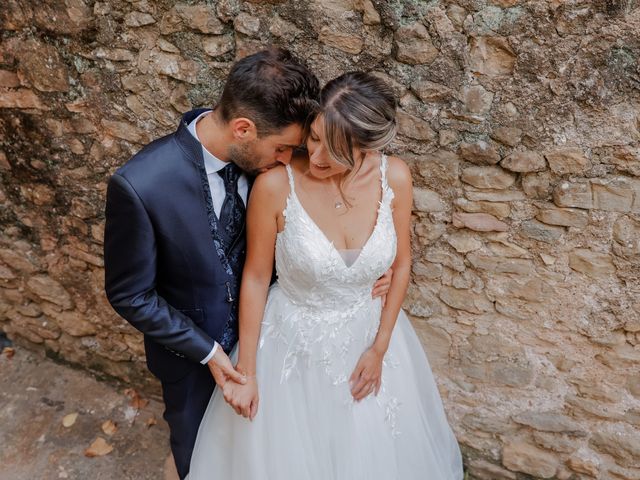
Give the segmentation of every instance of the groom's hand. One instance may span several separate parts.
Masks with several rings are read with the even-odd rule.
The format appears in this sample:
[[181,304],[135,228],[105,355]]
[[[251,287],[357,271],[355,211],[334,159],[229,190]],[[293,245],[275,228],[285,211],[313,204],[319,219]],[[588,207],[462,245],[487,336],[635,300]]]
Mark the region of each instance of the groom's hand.
[[223,372],[221,368],[214,364],[208,364],[211,373],[214,378],[215,383],[220,387],[224,387],[227,381],[226,376]]
[[246,384],[246,376],[235,370],[229,358],[220,345],[218,347],[213,357],[208,361],[208,366],[217,384],[223,387],[228,379],[232,380],[237,383],[242,384]]
[[386,302],[386,296],[389,291],[393,274],[392,268],[389,268],[383,275],[383,276],[378,279],[374,285],[372,293],[372,298],[381,297],[382,303],[382,307],[384,307]]

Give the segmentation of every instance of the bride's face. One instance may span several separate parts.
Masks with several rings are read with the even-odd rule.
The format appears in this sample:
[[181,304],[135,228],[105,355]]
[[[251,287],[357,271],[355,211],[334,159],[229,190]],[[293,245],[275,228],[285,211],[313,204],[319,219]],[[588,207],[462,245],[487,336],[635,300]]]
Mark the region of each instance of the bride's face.
[[346,172],[349,168],[331,158],[326,147],[324,132],[324,124],[322,120],[322,116],[318,115],[311,125],[309,134],[307,138],[307,148],[309,156],[309,171],[311,175],[317,178],[322,179],[328,178],[332,176]]

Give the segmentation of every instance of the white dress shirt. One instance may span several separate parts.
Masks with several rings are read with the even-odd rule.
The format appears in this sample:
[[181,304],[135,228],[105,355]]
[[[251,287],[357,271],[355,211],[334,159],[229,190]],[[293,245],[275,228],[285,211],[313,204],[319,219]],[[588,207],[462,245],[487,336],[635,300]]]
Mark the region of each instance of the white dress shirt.
[[[217,172],[223,169],[228,163],[219,159],[212,154],[201,144],[206,172],[212,200],[214,210],[217,217],[219,218],[221,210],[226,193],[223,179]],[[246,174],[242,173],[238,179],[238,192],[246,207],[248,191],[248,181]],[[189,132],[200,142],[197,134],[196,127],[197,122],[212,111],[207,111],[195,118],[188,126]],[[219,345],[216,341],[211,351],[201,362],[201,364],[207,364],[217,350]]]

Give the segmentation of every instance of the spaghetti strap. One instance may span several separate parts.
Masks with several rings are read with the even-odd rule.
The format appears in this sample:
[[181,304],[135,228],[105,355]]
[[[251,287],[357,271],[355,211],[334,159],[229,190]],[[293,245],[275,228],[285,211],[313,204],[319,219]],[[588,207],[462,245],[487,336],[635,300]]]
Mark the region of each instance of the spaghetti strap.
[[388,162],[388,158],[385,154],[381,154],[380,170],[381,172],[381,186],[383,194],[382,195],[382,202],[391,205],[392,199],[395,197],[393,189],[389,186],[387,178]]
[[381,180],[384,190],[388,190],[387,176],[388,160],[386,155],[381,153],[380,171],[381,173]]
[[295,193],[294,184],[294,178],[292,170],[290,164],[286,164],[285,167],[288,176],[291,193]]

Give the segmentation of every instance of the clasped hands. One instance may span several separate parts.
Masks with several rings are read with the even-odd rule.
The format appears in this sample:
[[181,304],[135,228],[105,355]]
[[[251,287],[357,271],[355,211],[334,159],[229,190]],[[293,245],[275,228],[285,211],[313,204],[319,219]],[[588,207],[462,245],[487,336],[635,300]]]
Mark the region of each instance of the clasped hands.
[[225,401],[236,411],[236,413],[252,420],[257,413],[258,405],[258,390],[255,374],[249,374],[238,365],[234,368],[231,361],[222,348],[218,348],[213,357],[208,361],[208,366],[215,380],[218,387],[222,389]]
[[[209,367],[218,385],[222,390],[225,401],[232,407],[237,414],[252,421],[258,413],[259,397],[256,374],[247,374],[239,365],[234,369],[228,356],[220,348],[209,363]],[[384,352],[379,352],[372,346],[362,354],[349,380],[350,389],[354,400],[359,401],[371,393],[378,394],[381,384],[381,375]]]
[[[233,408],[236,413],[252,421],[258,412],[259,398],[257,380],[255,372],[248,372],[240,365],[233,366],[231,361],[222,348],[218,348],[213,357],[209,360],[208,365],[217,385],[222,388],[225,401]],[[385,352],[377,350],[373,345],[362,354],[349,380],[350,391],[355,401],[359,401],[373,392],[376,396],[380,389],[383,358]],[[390,285],[393,272],[390,268],[376,283],[372,293],[373,297],[381,297],[383,308]]]

